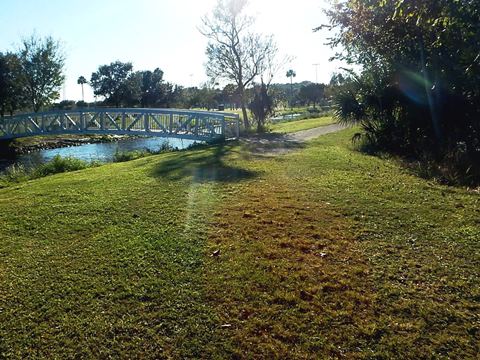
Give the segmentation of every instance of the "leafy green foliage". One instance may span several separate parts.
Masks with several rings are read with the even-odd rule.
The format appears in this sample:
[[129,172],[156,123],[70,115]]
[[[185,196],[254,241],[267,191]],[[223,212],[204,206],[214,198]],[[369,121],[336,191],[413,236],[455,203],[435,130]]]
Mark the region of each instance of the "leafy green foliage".
[[51,37],[41,38],[34,34],[23,40],[22,45],[18,53],[21,70],[20,78],[24,87],[24,95],[31,108],[36,112],[48,105],[53,101],[59,98],[59,90],[63,83],[65,78],[63,74],[65,59],[60,43]]
[[60,155],[56,155],[50,161],[35,167],[26,167],[22,165],[13,165],[8,167],[0,176],[0,185],[5,187],[14,183],[20,183],[26,181],[60,173],[82,170],[91,167],[95,167],[101,164],[95,161],[89,162],[71,157],[61,157]]
[[254,118],[257,124],[257,132],[261,133],[261,132],[265,131],[265,124],[267,117],[274,113],[274,102],[272,96],[269,94],[267,85],[262,82],[261,85],[254,87],[254,94],[252,102],[249,104],[249,108],[254,116]]
[[106,98],[106,103],[114,105],[118,107],[125,99],[127,93],[131,95],[136,89],[129,88],[129,86],[133,85],[134,81],[128,81],[133,71],[133,67],[131,63],[124,63],[117,61],[107,65],[100,66],[96,72],[92,73],[90,83],[94,91],[94,94],[102,96]]
[[309,106],[312,102],[314,107],[324,99],[325,95],[325,84],[315,84],[311,83],[301,87],[298,95],[299,99],[306,102]]
[[164,81],[163,78],[163,71],[157,68],[153,71],[141,71],[137,73],[141,78],[141,90],[140,103],[142,107],[169,107],[174,103],[176,96],[175,96],[178,92],[178,88],[171,84]]
[[124,162],[133,160],[152,155],[157,154],[168,152],[175,151],[175,148],[167,142],[164,142],[158,150],[138,150],[122,152],[117,151],[114,155],[113,162]]
[[456,159],[457,170],[467,178],[480,179],[480,93],[478,85],[480,78],[480,60],[476,43],[480,37],[480,10],[476,1],[438,0],[418,1],[376,0],[363,1],[349,0],[336,2],[328,13],[332,25],[338,32],[331,42],[331,46],[342,46],[344,51],[336,57],[363,66],[362,74],[351,79],[350,84],[345,84],[336,96],[338,115],[346,121],[360,122],[370,142],[379,148],[409,156],[428,157],[441,164]]
[[59,173],[61,173],[82,170],[92,165],[84,160],[77,159],[73,157],[62,157],[59,155],[55,155],[52,160],[40,166],[34,170],[34,177],[42,177]]
[[133,67],[131,63],[123,63],[118,61],[108,65],[104,65],[99,67],[98,71],[92,74],[91,83],[94,90],[95,94],[105,97],[105,104],[109,105],[113,105],[117,107],[121,106],[164,107],[169,107],[181,101],[180,97],[181,93],[181,88],[163,80],[163,71],[157,68],[152,72],[150,70],[133,72]]
[[0,53],[0,115],[2,118],[7,111],[11,115],[19,108],[24,105],[25,99],[22,91],[21,64],[18,55],[13,53],[8,53],[4,54]]

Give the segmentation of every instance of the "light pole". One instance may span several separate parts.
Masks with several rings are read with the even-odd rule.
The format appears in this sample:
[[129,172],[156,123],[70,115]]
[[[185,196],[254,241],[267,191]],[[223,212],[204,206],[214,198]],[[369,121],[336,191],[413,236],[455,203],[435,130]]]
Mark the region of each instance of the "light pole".
[[312,65],[315,66],[316,80],[316,84],[318,84],[318,66],[322,65],[318,63],[316,63]]

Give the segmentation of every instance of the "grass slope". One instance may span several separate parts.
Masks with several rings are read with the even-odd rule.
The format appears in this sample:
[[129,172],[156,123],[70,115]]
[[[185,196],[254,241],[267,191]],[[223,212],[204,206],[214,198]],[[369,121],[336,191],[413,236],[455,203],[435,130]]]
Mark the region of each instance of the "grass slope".
[[276,123],[270,126],[271,130],[278,133],[291,133],[306,130],[312,129],[318,127],[329,125],[335,123],[335,120],[331,117],[320,117],[322,118],[317,118],[298,120],[289,121]]
[[322,358],[475,358],[479,351],[480,194],[441,186],[411,176],[392,162],[356,153],[349,147],[350,130],[322,137],[298,151],[272,158],[255,155],[238,145],[219,146],[200,150],[160,155],[129,162],[48,177],[0,191],[0,350],[3,357],[85,357]]

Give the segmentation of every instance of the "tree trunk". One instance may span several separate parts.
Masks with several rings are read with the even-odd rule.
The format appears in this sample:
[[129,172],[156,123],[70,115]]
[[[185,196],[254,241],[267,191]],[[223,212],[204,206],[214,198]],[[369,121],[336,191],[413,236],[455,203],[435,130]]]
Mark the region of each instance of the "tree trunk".
[[250,127],[250,125],[247,112],[245,96],[245,90],[243,86],[239,86],[240,98],[241,105],[243,118],[244,126],[247,131]]
[[293,108],[293,77],[290,77],[291,82],[290,87],[290,107],[292,111]]
[[247,111],[246,106],[242,100],[242,112],[244,125],[246,130],[248,130],[250,127],[250,123],[249,123]]

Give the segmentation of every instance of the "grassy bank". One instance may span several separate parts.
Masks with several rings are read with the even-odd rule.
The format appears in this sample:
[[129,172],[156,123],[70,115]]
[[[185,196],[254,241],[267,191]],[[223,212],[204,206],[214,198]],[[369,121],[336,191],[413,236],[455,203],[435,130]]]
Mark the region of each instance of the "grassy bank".
[[445,187],[411,176],[393,162],[363,155],[350,149],[351,131],[325,136],[287,155],[268,157],[256,155],[237,144],[160,155],[44,178],[0,190],[0,353],[5,357],[159,357],[378,358],[475,358],[479,349],[480,202],[478,192]]
[[299,120],[285,121],[270,125],[271,131],[278,133],[291,133],[306,130],[312,129],[318,127],[329,125],[335,123],[335,120],[331,117],[322,117],[320,118],[316,118]]
[[60,155],[56,155],[50,161],[35,167],[31,167],[29,168],[22,165],[13,165],[6,168],[0,175],[0,188],[11,186],[20,183],[36,179],[55,174],[83,170],[90,167],[100,166],[102,163],[94,161],[89,162],[70,157],[61,157]]

